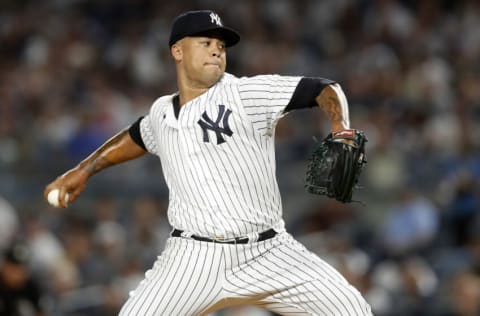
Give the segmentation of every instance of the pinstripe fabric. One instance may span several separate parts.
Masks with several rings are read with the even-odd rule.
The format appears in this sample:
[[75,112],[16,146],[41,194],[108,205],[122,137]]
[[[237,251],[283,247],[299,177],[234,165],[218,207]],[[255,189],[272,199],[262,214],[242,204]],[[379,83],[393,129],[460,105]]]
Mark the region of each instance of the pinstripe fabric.
[[173,227],[190,233],[210,238],[248,236],[254,238],[260,232],[273,228],[279,233],[276,237],[262,242],[238,245],[228,245],[197,241],[181,237],[173,237],[168,240],[164,251],[121,310],[120,315],[203,315],[234,304],[257,305],[284,315],[371,315],[369,307],[357,291],[336,271],[297,242],[285,232],[280,194],[275,174],[274,131],[301,78],[272,75],[238,78],[226,73],[222,80],[202,95],[183,105],[176,118],[172,102],[174,95],[165,96],[157,100],[140,124],[141,137],[148,151],[159,156],[169,191],[168,219]]
[[158,258],[151,270],[146,271],[145,278],[134,291],[130,292],[130,298],[123,307],[119,315],[197,315],[217,301],[221,290],[220,286],[224,269],[224,261],[221,248],[215,247],[210,243],[189,242],[180,238],[170,238],[167,242],[164,252]]
[[267,241],[241,245],[224,245],[197,241],[185,238],[169,238],[166,248],[151,270],[147,271],[145,280],[134,290],[120,313],[121,316],[132,315],[152,316],[157,315],[205,315],[219,309],[239,304],[256,305],[283,315],[343,315],[347,316],[371,315],[370,308],[358,291],[348,284],[342,276],[325,262],[307,250],[287,233],[283,233]]
[[[274,129],[301,78],[269,75],[238,79],[227,73],[222,80],[204,94],[185,104],[181,107],[178,119],[175,117],[172,102],[173,95],[162,97],[155,102],[150,112],[140,124],[141,134],[147,149],[160,157],[164,174],[169,190],[169,202],[168,217],[173,227],[204,236],[220,236],[228,238],[263,231],[273,227],[279,231],[284,231],[284,226],[280,194],[275,176]],[[220,116],[220,105],[232,113],[228,118],[228,126],[234,133],[230,136],[222,135],[226,142],[217,145],[217,136],[213,131],[207,130],[208,142],[204,141],[205,133],[198,123],[204,114],[213,120]]]
[[227,259],[227,267],[232,267],[226,278],[227,282],[225,288],[230,295],[256,297],[261,298],[255,304],[284,315],[292,314],[297,315],[371,315],[370,309],[358,291],[351,286],[337,271],[296,241],[288,233],[283,233],[277,238],[252,246],[241,248],[232,248],[230,260]]

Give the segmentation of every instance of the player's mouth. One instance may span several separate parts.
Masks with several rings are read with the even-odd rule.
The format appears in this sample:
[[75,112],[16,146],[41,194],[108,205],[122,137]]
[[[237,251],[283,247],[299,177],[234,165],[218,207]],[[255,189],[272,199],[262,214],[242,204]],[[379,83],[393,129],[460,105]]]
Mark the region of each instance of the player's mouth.
[[216,67],[220,69],[221,67],[220,63],[218,63],[208,62],[204,64],[205,66],[210,67]]

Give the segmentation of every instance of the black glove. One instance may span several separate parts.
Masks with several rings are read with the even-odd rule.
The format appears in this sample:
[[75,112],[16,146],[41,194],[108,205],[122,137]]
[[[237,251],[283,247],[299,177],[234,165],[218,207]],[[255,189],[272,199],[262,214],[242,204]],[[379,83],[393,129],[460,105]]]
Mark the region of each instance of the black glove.
[[305,186],[308,192],[315,194],[324,195],[345,203],[352,201],[352,196],[364,164],[367,162],[365,152],[365,145],[367,139],[363,132],[358,130],[349,129],[329,134],[315,149],[308,160]]

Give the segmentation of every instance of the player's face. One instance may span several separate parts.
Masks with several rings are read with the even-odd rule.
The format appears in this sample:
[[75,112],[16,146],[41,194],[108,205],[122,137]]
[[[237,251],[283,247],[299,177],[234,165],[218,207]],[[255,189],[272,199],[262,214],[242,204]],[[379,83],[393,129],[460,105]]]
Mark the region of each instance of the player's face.
[[186,37],[178,42],[181,51],[180,58],[181,67],[185,73],[186,77],[191,81],[197,84],[208,88],[215,84],[221,77],[225,71],[226,65],[226,53],[225,42],[220,39],[208,37]]

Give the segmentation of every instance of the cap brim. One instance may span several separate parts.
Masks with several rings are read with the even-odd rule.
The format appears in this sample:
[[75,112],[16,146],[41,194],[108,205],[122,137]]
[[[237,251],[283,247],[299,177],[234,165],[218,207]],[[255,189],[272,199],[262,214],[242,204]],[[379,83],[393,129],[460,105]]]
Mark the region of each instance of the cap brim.
[[219,38],[225,41],[225,46],[228,47],[234,46],[236,44],[240,41],[240,35],[235,31],[234,30],[227,27],[216,27],[218,28],[214,28],[189,35],[187,36],[205,36]]

